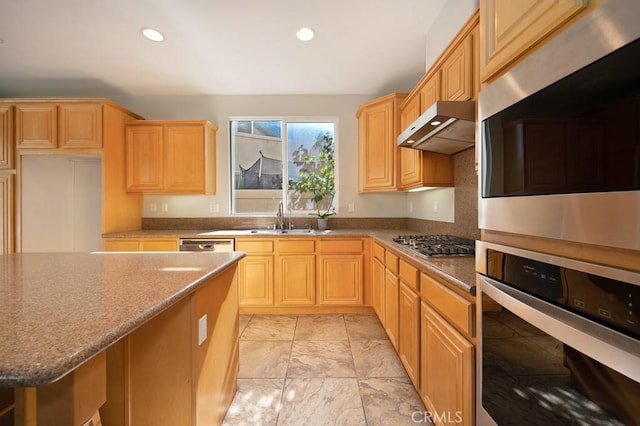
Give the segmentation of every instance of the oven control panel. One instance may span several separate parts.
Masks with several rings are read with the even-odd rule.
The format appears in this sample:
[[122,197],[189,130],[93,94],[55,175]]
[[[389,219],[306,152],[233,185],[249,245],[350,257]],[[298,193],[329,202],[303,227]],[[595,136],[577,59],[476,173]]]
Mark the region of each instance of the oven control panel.
[[539,298],[567,308],[574,312],[631,335],[636,338],[640,338],[640,286],[568,268],[558,266],[489,249],[488,258],[492,262],[487,268],[488,275],[492,278]]

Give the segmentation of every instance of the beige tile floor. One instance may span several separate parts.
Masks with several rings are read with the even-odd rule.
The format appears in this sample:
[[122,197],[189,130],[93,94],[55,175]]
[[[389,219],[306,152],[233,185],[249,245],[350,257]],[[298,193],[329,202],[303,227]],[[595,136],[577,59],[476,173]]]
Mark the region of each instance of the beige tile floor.
[[242,315],[240,323],[240,369],[238,379],[238,391],[222,425],[310,425],[343,425],[347,426],[368,425],[387,425],[391,426],[425,424],[424,407],[376,316],[372,314],[331,314],[323,315]]

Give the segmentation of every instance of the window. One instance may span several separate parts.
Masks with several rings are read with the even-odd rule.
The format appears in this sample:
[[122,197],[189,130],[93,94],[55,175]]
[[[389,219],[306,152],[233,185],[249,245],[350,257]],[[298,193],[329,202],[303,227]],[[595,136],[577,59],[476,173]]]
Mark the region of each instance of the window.
[[290,212],[325,212],[334,208],[335,202],[335,168],[334,161],[336,120],[259,119],[235,119],[230,121],[231,169],[231,208],[233,214],[263,214],[274,215],[281,201]]

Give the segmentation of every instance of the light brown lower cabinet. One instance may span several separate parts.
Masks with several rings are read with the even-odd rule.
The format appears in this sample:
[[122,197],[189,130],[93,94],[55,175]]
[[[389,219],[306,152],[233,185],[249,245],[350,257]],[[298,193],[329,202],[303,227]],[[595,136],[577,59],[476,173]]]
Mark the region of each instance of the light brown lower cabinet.
[[276,240],[276,250],[277,254],[275,300],[276,304],[282,306],[307,306],[315,304],[315,241],[312,239],[302,239],[296,240],[284,239]]
[[104,238],[102,244],[103,250],[111,252],[116,251],[178,251],[179,247],[179,242],[177,238]]
[[419,389],[420,383],[420,377],[419,373],[420,365],[420,300],[419,295],[406,284],[400,280],[398,307],[399,324],[398,337],[398,353],[401,361],[405,368],[407,374],[416,388]]
[[235,242],[235,250],[247,252],[247,256],[240,260],[239,265],[239,302],[241,307],[254,307],[273,306],[274,302],[274,281],[275,247],[273,239],[254,239],[248,238],[244,239],[238,238]]
[[[238,299],[236,266],[232,266],[202,285],[191,295],[181,300],[112,346],[107,351],[107,401],[100,411],[103,426],[155,425],[159,426],[220,424],[236,392],[236,382],[239,366],[239,346]],[[199,341],[199,324],[203,319],[206,324],[206,337],[204,341]]]
[[337,312],[343,309],[354,311],[371,309],[365,305],[365,267],[368,257],[365,238],[331,238],[291,237],[257,238],[236,238],[235,250],[246,252],[246,257],[239,262],[239,274],[240,304],[243,313],[294,313]]
[[363,279],[364,255],[360,254],[344,254],[340,255],[319,255],[318,262],[319,267],[318,276],[318,304],[323,305],[343,305],[347,304],[360,305],[363,303]]
[[385,321],[384,325],[386,333],[395,349],[398,350],[398,334],[399,328],[398,319],[399,321],[398,312],[399,284],[399,278],[393,273],[388,268],[385,272]]
[[420,394],[436,425],[455,423],[463,425],[474,425],[473,401],[474,395],[474,346],[439,314],[424,302],[421,302],[421,338],[420,363],[421,379]]
[[374,257],[372,261],[372,297],[373,307],[376,314],[381,323],[385,325],[385,266],[381,261]]

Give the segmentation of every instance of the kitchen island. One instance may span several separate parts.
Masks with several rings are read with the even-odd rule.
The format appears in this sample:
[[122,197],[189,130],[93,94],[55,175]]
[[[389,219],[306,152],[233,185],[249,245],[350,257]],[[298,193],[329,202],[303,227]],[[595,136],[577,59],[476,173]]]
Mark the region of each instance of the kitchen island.
[[[196,424],[206,418],[219,420],[234,395],[238,361],[238,315],[236,265],[244,253],[206,253],[163,252],[159,253],[29,253],[0,256],[0,387],[16,389],[15,415],[20,424],[46,424],[47,416],[55,416],[57,424],[83,424],[102,406],[103,424]],[[201,399],[206,400],[208,413],[202,409]]]

